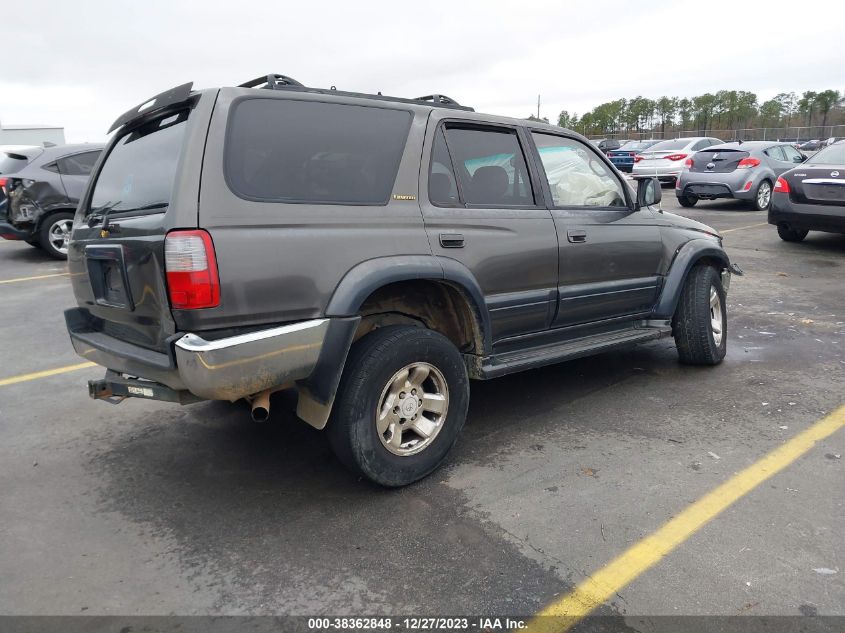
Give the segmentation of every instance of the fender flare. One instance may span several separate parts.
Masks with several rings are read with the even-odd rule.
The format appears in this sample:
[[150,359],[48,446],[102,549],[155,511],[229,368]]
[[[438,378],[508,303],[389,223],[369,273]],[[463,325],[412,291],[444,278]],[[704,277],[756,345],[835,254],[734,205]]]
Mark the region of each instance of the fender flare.
[[676,253],[664,282],[660,298],[654,312],[654,317],[671,319],[679,302],[681,293],[689,271],[703,258],[711,258],[721,262],[725,268],[730,268],[730,261],[728,256],[722,248],[709,239],[692,239],[683,244]]
[[355,316],[363,303],[370,294],[383,286],[401,281],[416,280],[434,280],[447,282],[462,294],[467,301],[475,316],[483,343],[483,353],[487,354],[492,348],[491,328],[483,293],[477,281],[468,268],[456,260],[432,255],[410,255],[381,257],[365,261],[350,269],[341,280],[328,303],[325,313],[327,317],[346,317]]

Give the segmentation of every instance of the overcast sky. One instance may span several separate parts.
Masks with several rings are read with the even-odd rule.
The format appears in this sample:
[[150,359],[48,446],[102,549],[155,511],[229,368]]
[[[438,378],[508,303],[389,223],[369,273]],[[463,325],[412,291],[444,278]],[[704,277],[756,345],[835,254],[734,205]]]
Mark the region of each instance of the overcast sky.
[[110,123],[121,113],[165,89],[192,80],[196,88],[235,84],[271,72],[287,74],[307,85],[412,97],[439,91],[481,111],[524,117],[535,111],[537,95],[542,94],[541,114],[554,121],[561,109],[581,113],[602,102],[622,97],[687,96],[722,89],[754,90],[763,100],[783,91],[845,89],[845,2],[702,1],[560,1],[408,2],[239,0],[235,2],[45,0],[30,0],[3,18],[0,75],[0,122],[7,124],[41,123],[64,126],[68,142],[103,141]]

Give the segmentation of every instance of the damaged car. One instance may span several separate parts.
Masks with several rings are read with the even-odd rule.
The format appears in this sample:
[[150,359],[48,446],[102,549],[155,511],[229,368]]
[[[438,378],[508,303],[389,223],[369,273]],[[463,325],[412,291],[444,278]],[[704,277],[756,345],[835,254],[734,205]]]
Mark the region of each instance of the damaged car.
[[74,214],[79,200],[84,191],[91,173],[104,146],[99,144],[80,144],[45,148],[36,156],[25,162],[18,160],[23,166],[5,178],[6,209],[4,218],[0,216],[0,236],[8,240],[22,240],[34,246],[41,247],[49,255],[57,259],[66,259]]

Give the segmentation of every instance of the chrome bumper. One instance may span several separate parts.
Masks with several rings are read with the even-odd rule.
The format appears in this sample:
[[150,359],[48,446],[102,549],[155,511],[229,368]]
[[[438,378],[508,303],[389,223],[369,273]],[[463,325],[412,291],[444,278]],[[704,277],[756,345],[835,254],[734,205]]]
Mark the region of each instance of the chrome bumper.
[[190,392],[202,398],[224,400],[233,400],[310,376],[318,360],[330,323],[330,319],[317,319],[217,340],[208,341],[195,334],[187,334],[175,342],[176,363],[181,380]]

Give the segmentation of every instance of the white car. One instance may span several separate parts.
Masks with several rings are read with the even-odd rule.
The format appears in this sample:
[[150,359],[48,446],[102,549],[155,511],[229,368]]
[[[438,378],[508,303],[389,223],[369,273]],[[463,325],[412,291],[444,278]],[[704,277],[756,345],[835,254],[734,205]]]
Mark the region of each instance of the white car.
[[652,146],[635,157],[632,173],[634,177],[641,176],[657,177],[660,181],[674,183],[683,170],[685,162],[692,154],[712,145],[723,144],[722,140],[710,137],[690,137],[663,141]]

